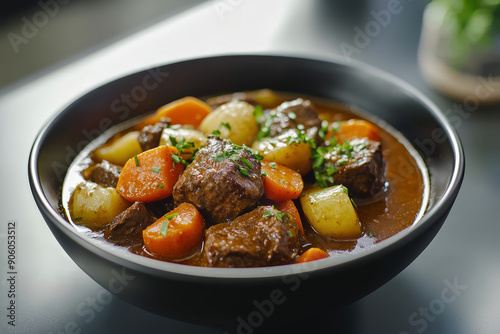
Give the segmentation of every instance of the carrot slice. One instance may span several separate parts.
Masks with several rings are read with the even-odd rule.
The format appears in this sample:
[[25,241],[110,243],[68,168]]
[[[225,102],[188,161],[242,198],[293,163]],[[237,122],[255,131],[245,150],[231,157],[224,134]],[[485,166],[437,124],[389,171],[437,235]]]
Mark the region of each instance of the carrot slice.
[[122,170],[118,180],[116,189],[121,196],[127,200],[133,202],[137,201],[148,202],[159,200],[167,197],[171,195],[175,184],[184,169],[184,165],[173,161],[172,154],[178,154],[178,150],[172,146],[159,146],[159,147],[146,151],[128,160]]
[[[347,140],[351,140],[357,138],[368,138],[369,140],[378,141],[380,140],[379,130],[375,125],[367,121],[359,119],[351,119],[346,121],[342,121],[338,127],[336,128],[337,132],[333,134],[335,126],[334,125],[330,131],[330,136],[332,133],[340,144]],[[331,138],[330,137],[327,133],[327,138]]]
[[195,128],[198,128],[202,120],[211,112],[212,108],[205,102],[197,98],[188,96],[174,101],[161,107],[152,115],[146,118],[141,124],[142,126],[155,124],[163,118],[169,118],[173,124],[187,125],[191,125]]
[[205,223],[202,216],[198,211],[195,206],[189,203],[182,203],[176,208],[160,218],[155,222],[143,231],[143,238],[146,249],[150,252],[168,258],[181,258],[186,256],[202,243],[203,232]]
[[313,261],[329,257],[329,254],[319,248],[314,247],[309,249],[302,254],[300,255],[296,261],[296,263],[301,263]]
[[304,232],[299,212],[294,203],[291,199],[287,199],[289,200],[278,202],[277,201],[275,206],[277,210],[286,213],[290,214],[295,220],[298,226],[300,232],[302,236],[304,236]]
[[304,186],[302,176],[297,172],[279,163],[270,161],[262,160],[262,171],[264,174],[263,178],[266,198],[277,201],[283,201],[289,199],[296,199],[300,194]]

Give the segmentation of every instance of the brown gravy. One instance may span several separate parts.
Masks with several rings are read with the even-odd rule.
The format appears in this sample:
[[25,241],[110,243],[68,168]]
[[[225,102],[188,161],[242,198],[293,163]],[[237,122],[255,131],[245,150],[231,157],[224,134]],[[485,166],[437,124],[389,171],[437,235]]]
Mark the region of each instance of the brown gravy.
[[[429,184],[427,172],[424,162],[403,136],[382,121],[358,111],[354,111],[351,107],[312,97],[305,96],[312,101],[321,119],[331,121],[343,120],[353,118],[366,119],[375,124],[379,127],[383,155],[386,161],[386,175],[387,181],[385,189],[376,198],[364,203],[357,203],[358,214],[363,227],[364,234],[361,238],[353,240],[337,240],[322,236],[315,232],[302,215],[302,220],[306,237],[302,244],[303,249],[313,246],[322,248],[331,255],[356,252],[388,238],[413,225],[425,211],[427,205]],[[69,169],[62,190],[62,204],[65,216],[70,217],[68,209],[68,202],[72,192],[78,183],[84,181],[85,170],[90,166],[95,163],[92,159],[91,149],[113,140],[120,134],[137,129],[133,124],[127,127],[115,128],[99,138],[80,153]],[[79,232],[103,242],[112,244],[117,247],[122,247],[135,254],[161,260],[170,261],[150,253],[145,249],[142,239],[132,240],[120,244],[112,243],[105,239],[103,230],[92,230],[86,227],[71,222]],[[174,262],[192,265],[201,265],[203,244],[184,260],[177,260]],[[303,96],[283,94],[283,101]],[[299,200],[294,200],[300,212],[300,204]]]

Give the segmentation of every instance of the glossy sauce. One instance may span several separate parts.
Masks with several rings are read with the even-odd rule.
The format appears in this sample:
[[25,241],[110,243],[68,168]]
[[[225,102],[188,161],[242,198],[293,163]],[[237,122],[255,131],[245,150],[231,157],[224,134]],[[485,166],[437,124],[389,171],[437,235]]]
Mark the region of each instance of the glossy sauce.
[[[379,126],[382,153],[386,162],[386,177],[387,181],[384,189],[374,198],[364,202],[356,202],[357,210],[363,229],[363,236],[354,240],[337,240],[322,236],[315,232],[302,214],[302,220],[306,237],[301,244],[304,250],[312,245],[323,249],[331,255],[342,253],[355,253],[380,241],[386,239],[411,226],[418,221],[425,211],[427,205],[429,193],[429,181],[424,162],[408,141],[399,133],[382,121],[344,105],[308,96],[282,94],[283,100],[291,100],[298,97],[307,98],[311,100],[321,119],[331,122],[353,118],[365,119]],[[132,123],[120,125],[111,129],[93,142],[80,153],[70,167],[66,176],[62,191],[62,210],[66,217],[70,217],[68,205],[71,195],[77,184],[85,180],[89,167],[96,163],[92,159],[92,151],[106,142],[110,142],[128,131],[137,130]],[[122,247],[133,253],[161,260],[170,261],[170,259],[162,258],[148,252],[143,245],[142,238],[119,244],[109,242],[103,235],[104,230],[93,230],[72,222],[78,231],[101,242],[113,244],[117,247]],[[203,244],[185,259],[174,262],[192,265],[201,265]],[[300,200],[293,200],[301,212]],[[167,198],[161,205],[172,205]],[[303,181],[315,182],[307,177]]]

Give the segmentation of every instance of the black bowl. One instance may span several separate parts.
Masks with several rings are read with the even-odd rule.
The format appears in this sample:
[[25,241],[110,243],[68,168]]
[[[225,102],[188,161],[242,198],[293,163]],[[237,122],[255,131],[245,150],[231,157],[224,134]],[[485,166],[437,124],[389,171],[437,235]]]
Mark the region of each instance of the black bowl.
[[[445,221],[459,190],[464,174],[464,156],[458,137],[443,115],[430,101],[404,82],[373,68],[359,64],[349,65],[318,60],[278,56],[249,56],[239,55],[197,59],[175,63],[129,75],[102,86],[81,97],[59,113],[44,126],[33,145],[29,162],[29,180],[35,200],[46,222],[64,249],[83,270],[102,286],[132,304],[155,313],[183,321],[224,325],[239,329],[292,320],[297,313],[308,309],[298,305],[307,301],[307,305],[328,305],[325,309],[346,305],[370,293],[391,279],[413,261],[431,241]],[[329,258],[308,263],[264,268],[214,268],[194,267],[164,262],[142,257],[97,241],[80,234],[59,212],[59,194],[67,168],[76,154],[95,137],[113,125],[153,110],[166,103],[185,96],[205,96],[265,88],[326,98],[356,106],[386,121],[402,133],[419,151],[427,165],[430,178],[430,201],[424,216],[410,228],[357,254]]]

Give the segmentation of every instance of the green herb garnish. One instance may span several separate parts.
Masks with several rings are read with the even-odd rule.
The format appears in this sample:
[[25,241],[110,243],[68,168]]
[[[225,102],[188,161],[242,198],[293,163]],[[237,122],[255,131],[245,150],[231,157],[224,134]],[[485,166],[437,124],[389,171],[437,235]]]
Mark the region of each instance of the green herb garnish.
[[172,166],[173,164],[173,168],[175,168],[175,163],[184,164],[182,165],[186,166],[190,164],[185,160],[177,153],[171,153],[171,156],[173,161]]
[[263,218],[266,218],[274,215],[278,221],[283,222],[283,217],[287,216],[290,217],[291,217],[291,215],[287,213],[285,213],[275,209],[274,205],[272,205],[270,210],[264,212],[263,214]]
[[165,220],[162,224],[160,228],[160,234],[164,237],[166,237],[169,223],[169,219]]
[[248,160],[244,158],[240,158],[241,161],[250,169],[252,169],[252,165]]
[[83,219],[83,217],[77,217],[73,219],[75,221],[79,221]]
[[355,209],[357,210],[358,208],[356,204],[352,198],[351,197],[351,201]]
[[245,168],[241,166],[237,166],[239,167],[239,171],[245,176],[249,176],[249,171]]
[[253,114],[255,118],[258,118],[262,116],[263,114],[263,110],[261,106],[260,105],[256,105],[253,111]]
[[134,156],[135,164],[138,168],[140,166],[139,161],[137,156]]
[[158,185],[158,189],[159,187],[160,189],[164,187],[164,185],[160,185],[162,184]]
[[326,140],[326,133],[327,135],[329,124],[328,126],[328,121],[322,121],[321,126],[321,127],[318,132],[318,135],[321,139]]
[[166,219],[162,224],[160,228],[160,234],[164,237],[166,237],[169,224],[170,221],[179,215],[179,213],[172,213],[172,214],[164,216]]
[[269,165],[271,168],[276,169],[277,167],[276,163],[274,162],[270,162]]
[[160,167],[152,167],[151,170],[156,173],[158,173],[160,171]]
[[180,215],[178,214],[180,213],[173,213],[169,215],[166,215],[165,218],[169,220],[170,220]]

